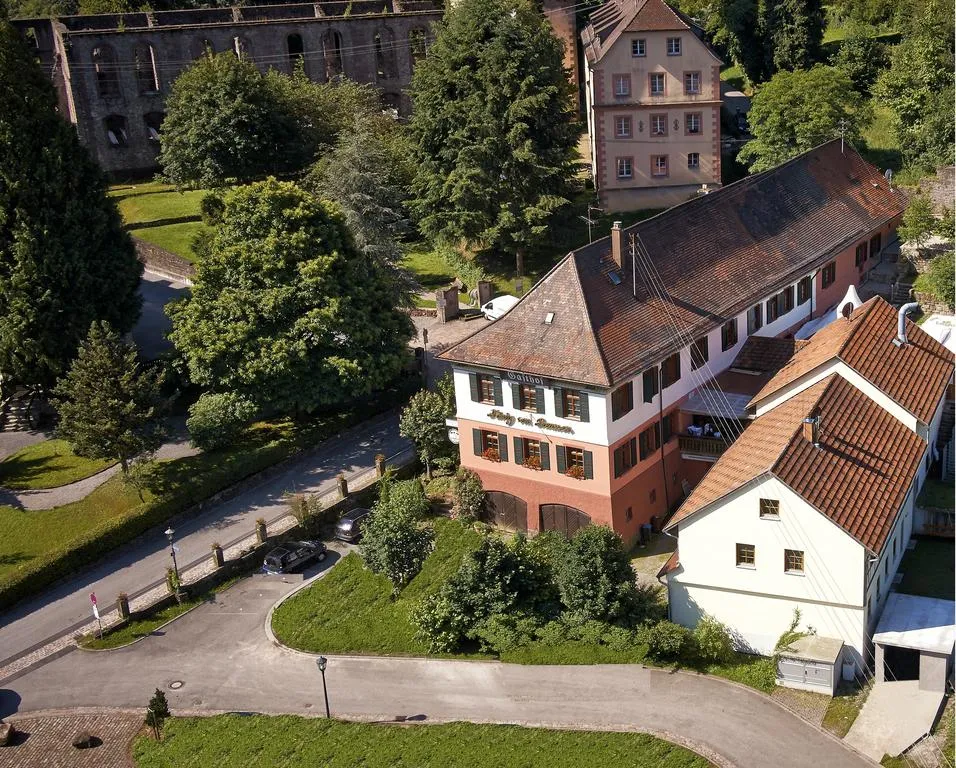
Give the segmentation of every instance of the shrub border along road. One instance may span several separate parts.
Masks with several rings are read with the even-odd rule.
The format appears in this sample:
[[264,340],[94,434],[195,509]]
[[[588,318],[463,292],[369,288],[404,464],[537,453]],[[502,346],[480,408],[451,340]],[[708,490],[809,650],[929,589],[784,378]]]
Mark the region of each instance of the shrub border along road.
[[122,515],[109,521],[82,538],[34,559],[29,566],[5,579],[0,588],[0,612],[7,610],[20,600],[34,595],[53,583],[91,565],[117,547],[124,545],[156,526],[194,515],[209,506],[244,491],[251,482],[263,482],[265,471],[278,472],[319,443],[332,438],[339,432],[390,410],[406,401],[413,388],[419,386],[414,379],[409,379],[380,394],[371,402],[362,402],[333,417],[313,434],[269,442],[259,447],[254,461],[243,465],[236,475],[223,477],[217,487],[202,501],[195,504],[188,487],[183,495],[154,499],[135,506]]

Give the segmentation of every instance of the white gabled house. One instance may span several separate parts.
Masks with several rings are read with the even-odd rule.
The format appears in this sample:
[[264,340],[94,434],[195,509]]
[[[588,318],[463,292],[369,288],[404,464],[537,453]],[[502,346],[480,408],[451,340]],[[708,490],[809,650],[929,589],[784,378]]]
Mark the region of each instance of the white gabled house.
[[[874,299],[823,329],[796,353],[752,401],[758,415],[707,474],[664,528],[678,539],[678,548],[659,574],[667,585],[671,619],[691,627],[706,613],[727,624],[742,648],[769,655],[799,608],[802,628],[843,643],[842,661],[860,668],[872,665],[871,634],[912,531],[914,505],[932,448],[930,438],[953,374],[953,354],[906,320],[904,343],[897,343],[897,312],[881,299]],[[839,658],[832,661],[839,675]]]

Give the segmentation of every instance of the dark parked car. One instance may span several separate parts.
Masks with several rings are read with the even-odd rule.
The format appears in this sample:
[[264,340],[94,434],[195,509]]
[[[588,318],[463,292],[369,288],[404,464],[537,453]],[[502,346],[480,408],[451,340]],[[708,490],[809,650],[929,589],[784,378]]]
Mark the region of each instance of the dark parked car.
[[357,542],[361,537],[361,529],[363,524],[370,513],[370,510],[363,508],[356,508],[345,514],[338,522],[335,529],[335,538],[347,542]]
[[264,559],[263,572],[274,574],[282,574],[291,572],[314,559],[321,562],[326,558],[326,546],[323,542],[309,541],[295,541],[286,543],[269,552]]

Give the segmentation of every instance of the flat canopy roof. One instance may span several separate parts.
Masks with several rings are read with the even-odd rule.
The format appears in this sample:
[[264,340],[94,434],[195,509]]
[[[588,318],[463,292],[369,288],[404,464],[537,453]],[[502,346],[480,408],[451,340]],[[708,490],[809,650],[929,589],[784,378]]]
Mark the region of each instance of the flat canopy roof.
[[803,660],[815,661],[824,663],[835,664],[840,655],[844,645],[843,641],[839,639],[814,635],[805,635],[792,642],[787,649],[781,652],[781,656]]
[[730,418],[740,420],[749,419],[750,415],[747,407],[751,399],[750,395],[743,395],[730,392],[717,391],[705,385],[693,391],[682,405],[680,409],[686,413],[702,415],[710,415],[723,418]]
[[956,604],[952,601],[890,592],[873,639],[875,643],[942,654],[952,653],[956,642]]

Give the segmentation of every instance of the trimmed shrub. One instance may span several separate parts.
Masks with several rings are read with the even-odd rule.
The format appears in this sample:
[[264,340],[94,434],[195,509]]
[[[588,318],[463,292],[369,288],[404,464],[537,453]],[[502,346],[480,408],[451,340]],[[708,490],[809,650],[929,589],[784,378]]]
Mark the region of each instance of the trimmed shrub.
[[607,526],[587,526],[574,536],[562,562],[554,564],[562,602],[575,619],[583,621],[594,619],[609,622],[626,621],[632,619],[636,594],[635,575],[620,537]]
[[669,621],[661,621],[651,627],[647,635],[647,640],[650,655],[658,659],[676,659],[689,651],[692,644],[692,634],[687,628]]
[[478,475],[470,470],[462,467],[458,470],[455,487],[455,505],[454,509],[456,517],[463,520],[471,520],[479,517],[483,509],[485,501],[485,492],[481,481]]
[[203,450],[209,450],[225,446],[233,442],[256,413],[256,407],[252,402],[234,393],[205,393],[189,407],[189,414],[186,423],[193,444]]
[[712,616],[706,615],[699,620],[693,634],[697,654],[701,660],[712,662],[719,662],[727,660],[733,653],[733,644],[727,627]]

